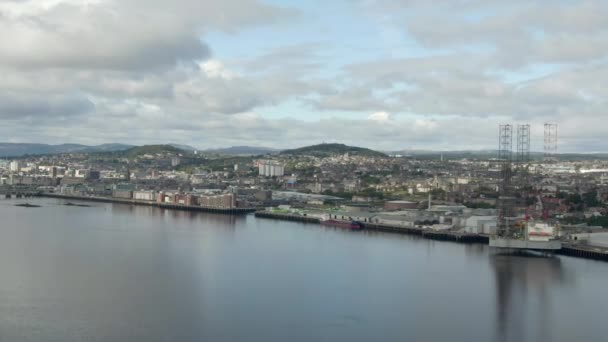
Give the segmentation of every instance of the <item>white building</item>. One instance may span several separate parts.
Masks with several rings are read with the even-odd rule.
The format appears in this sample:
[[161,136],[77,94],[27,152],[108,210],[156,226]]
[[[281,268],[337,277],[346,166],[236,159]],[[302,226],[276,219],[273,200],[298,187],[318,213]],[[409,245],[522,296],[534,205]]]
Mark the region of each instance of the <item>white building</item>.
[[493,234],[496,232],[497,222],[497,216],[478,216],[474,215],[465,219],[464,224],[465,232],[469,233],[482,234]]
[[258,165],[259,175],[262,176],[268,177],[279,176],[283,176],[284,174],[284,166],[278,162],[277,161],[269,160],[261,160]]
[[588,233],[572,234],[569,238],[573,240],[577,240],[583,243],[593,247],[601,247],[608,248],[608,233],[604,232],[598,232],[594,233]]
[[555,238],[555,227],[543,222],[532,222],[527,224],[527,230],[528,240],[533,241],[542,241],[546,242]]
[[75,172],[74,176],[78,178],[86,178],[87,175],[89,170],[85,169],[76,169]]
[[156,193],[153,191],[134,191],[133,194],[133,199],[137,200],[154,201],[156,198]]
[[22,165],[21,161],[16,160],[11,162],[9,167],[11,172],[20,172]]

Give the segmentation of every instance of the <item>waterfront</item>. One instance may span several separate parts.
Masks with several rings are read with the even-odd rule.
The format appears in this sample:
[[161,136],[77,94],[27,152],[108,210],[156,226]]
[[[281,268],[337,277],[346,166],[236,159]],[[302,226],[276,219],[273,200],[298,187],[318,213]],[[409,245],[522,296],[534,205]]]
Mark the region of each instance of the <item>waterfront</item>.
[[608,311],[608,300],[604,300],[604,289],[608,281],[608,263],[565,257],[535,258],[491,256],[486,245],[466,245],[422,239],[414,236],[373,232],[354,232],[311,224],[257,219],[252,216],[229,216],[117,204],[95,203],[88,207],[63,206],[68,201],[42,198],[27,200],[41,208],[14,207],[25,200],[0,200],[2,223],[0,230],[0,341],[260,341],[438,341],[442,340],[467,341],[605,341],[608,328],[598,322]]

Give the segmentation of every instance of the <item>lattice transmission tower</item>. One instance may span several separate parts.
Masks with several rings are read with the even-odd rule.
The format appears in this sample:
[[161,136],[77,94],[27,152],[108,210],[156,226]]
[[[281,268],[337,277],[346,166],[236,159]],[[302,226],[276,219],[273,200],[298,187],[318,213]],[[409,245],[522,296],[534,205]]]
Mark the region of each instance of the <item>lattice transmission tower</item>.
[[516,157],[517,162],[525,164],[530,161],[530,124],[520,124],[517,128],[517,159]]
[[555,160],[557,151],[558,139],[558,125],[555,123],[545,123],[544,128],[544,157],[545,161],[551,161]]
[[501,124],[499,127],[499,145],[498,158],[501,168],[501,177],[499,187],[499,196],[497,204],[499,213],[497,235],[501,237],[510,237],[511,233],[509,218],[514,217],[514,204],[515,200],[512,193],[512,162],[513,130],[513,126],[509,124]]

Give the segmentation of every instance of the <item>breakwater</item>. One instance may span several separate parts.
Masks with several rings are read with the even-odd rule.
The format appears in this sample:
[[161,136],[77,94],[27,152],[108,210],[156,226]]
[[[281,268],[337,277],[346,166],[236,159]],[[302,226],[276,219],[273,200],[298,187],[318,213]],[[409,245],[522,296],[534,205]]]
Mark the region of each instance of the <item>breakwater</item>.
[[112,197],[90,196],[83,196],[67,195],[52,193],[42,193],[38,196],[43,197],[77,200],[97,202],[137,205],[157,207],[167,209],[202,212],[231,215],[241,215],[255,212],[256,208],[235,208],[227,209],[185,205],[183,204],[163,203],[159,203],[152,201],[116,198]]

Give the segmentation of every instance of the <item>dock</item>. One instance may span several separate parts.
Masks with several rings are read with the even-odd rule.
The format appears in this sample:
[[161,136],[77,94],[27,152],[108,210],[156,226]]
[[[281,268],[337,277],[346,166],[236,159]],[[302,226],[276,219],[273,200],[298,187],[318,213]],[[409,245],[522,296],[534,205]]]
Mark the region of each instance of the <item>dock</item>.
[[[449,231],[436,231],[420,228],[415,228],[369,223],[360,222],[364,229],[371,231],[378,231],[389,232],[420,236],[427,239],[445,241],[464,243],[483,243],[487,244],[490,239],[486,236],[481,235]],[[255,216],[259,218],[265,218],[283,220],[297,222],[321,224],[319,218],[298,215],[279,213],[274,213],[266,211],[256,211]]]
[[[320,224],[321,220],[317,217],[280,213],[274,213],[254,208],[241,208],[225,209],[183,205],[184,204],[160,203],[150,201],[94,196],[79,196],[50,193],[41,193],[36,196],[73,200],[148,206],[167,209],[191,211],[230,215],[245,215],[251,213],[255,213],[255,217],[305,223]],[[489,236],[485,235],[450,231],[437,231],[429,229],[397,226],[369,223],[362,223],[363,228],[370,231],[379,231],[396,233],[419,236],[426,239],[469,244],[489,244]],[[602,248],[576,243],[563,242],[561,249],[555,251],[556,254],[567,256],[599,260],[608,261],[608,248]]]
[[[491,238],[487,235],[449,231],[437,231],[429,229],[407,227],[370,223],[361,223],[364,229],[371,231],[378,231],[396,233],[419,236],[426,239],[469,244],[489,244]],[[586,245],[579,243],[571,243],[563,242],[560,249],[553,251],[554,253],[566,256],[608,261],[608,248],[600,248]],[[256,211],[255,216],[261,218],[284,220],[288,221],[319,224],[321,219],[299,215],[280,213],[273,213],[266,211]]]
[[266,212],[268,211],[255,211],[255,217],[261,218],[276,219],[295,222],[310,223],[320,224],[320,219],[317,218],[298,215],[285,214]]
[[488,237],[483,235],[448,231],[438,231],[427,229],[396,226],[370,223],[363,223],[363,228],[370,230],[382,231],[413,235],[417,235],[427,239],[445,241],[464,243],[488,243]]
[[80,196],[51,193],[42,193],[38,196],[44,197],[74,200],[109,203],[113,203],[135,205],[157,207],[167,209],[189,211],[211,213],[229,215],[244,215],[249,213],[256,212],[256,208],[232,208],[228,209],[186,205],[182,204],[164,203],[159,203],[154,201],[136,200],[111,197],[91,196]]
[[606,261],[608,261],[608,248],[602,248],[591,246],[586,245],[578,243],[563,243],[562,248],[555,253],[562,255],[592,259]]

